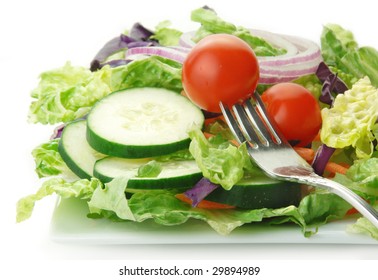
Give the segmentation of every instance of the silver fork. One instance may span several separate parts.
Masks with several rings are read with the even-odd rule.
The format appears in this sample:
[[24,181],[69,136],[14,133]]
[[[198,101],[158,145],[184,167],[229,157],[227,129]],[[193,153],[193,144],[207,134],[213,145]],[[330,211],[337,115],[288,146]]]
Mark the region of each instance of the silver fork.
[[233,105],[231,109],[220,102],[221,110],[233,134],[240,143],[246,142],[249,155],[256,164],[271,177],[282,180],[295,182],[325,189],[341,197],[351,205],[378,228],[378,215],[377,211],[358,195],[346,187],[334,181],[327,179],[316,174],[310,164],[299,156],[275,126],[269,119],[262,101],[259,94],[255,92],[250,99],[240,104]]

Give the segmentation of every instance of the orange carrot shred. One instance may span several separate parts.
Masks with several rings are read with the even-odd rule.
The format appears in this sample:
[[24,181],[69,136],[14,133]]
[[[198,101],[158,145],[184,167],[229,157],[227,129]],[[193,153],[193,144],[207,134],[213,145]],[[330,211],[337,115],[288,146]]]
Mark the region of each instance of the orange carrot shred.
[[[234,206],[221,203],[214,202],[206,200],[202,200],[196,207],[198,208],[205,209],[233,209],[236,207]],[[186,196],[182,193],[174,195],[176,198],[186,203],[190,204],[192,203],[191,199]]]
[[345,164],[341,164],[333,162],[328,162],[326,165],[325,170],[329,172],[334,174],[335,173],[339,173],[345,175],[349,167],[349,166]]
[[294,150],[304,159],[308,162],[312,162],[315,156],[315,152],[314,150],[310,148],[298,147],[294,147]]

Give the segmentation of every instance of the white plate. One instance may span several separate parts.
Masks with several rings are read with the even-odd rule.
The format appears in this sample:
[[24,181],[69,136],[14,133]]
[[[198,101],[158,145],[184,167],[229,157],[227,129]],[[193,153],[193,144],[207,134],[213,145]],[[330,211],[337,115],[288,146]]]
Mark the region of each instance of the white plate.
[[142,223],[128,222],[114,222],[104,219],[90,219],[86,217],[88,210],[86,202],[75,199],[63,199],[58,201],[52,217],[51,228],[50,232],[52,240],[59,242],[77,243],[86,244],[203,244],[226,243],[271,243],[322,244],[374,244],[378,245],[377,241],[367,235],[347,233],[345,230],[348,224],[354,222],[354,220],[332,222],[320,227],[318,233],[309,238],[304,237],[299,227],[295,225],[283,225],[271,226],[264,224],[255,224],[245,225],[233,231],[230,235],[226,236],[219,235],[204,222],[194,220],[182,225],[169,227],[156,224],[152,221],[147,221]]

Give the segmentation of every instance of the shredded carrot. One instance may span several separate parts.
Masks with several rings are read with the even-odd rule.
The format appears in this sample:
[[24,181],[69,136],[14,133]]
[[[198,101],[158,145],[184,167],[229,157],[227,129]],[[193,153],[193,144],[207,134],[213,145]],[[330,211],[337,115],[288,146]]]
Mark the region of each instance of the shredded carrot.
[[338,163],[332,162],[328,162],[326,165],[325,170],[331,173],[332,174],[339,173],[345,175],[349,167],[347,164]]
[[310,148],[298,147],[294,147],[294,150],[304,159],[308,162],[312,162],[315,156],[315,152],[314,150]]
[[[205,209],[233,209],[236,207],[230,205],[214,202],[206,200],[202,200],[196,207],[198,208]],[[190,199],[182,193],[180,194],[176,194],[175,197],[180,200],[186,203],[190,204],[192,203],[191,199]]]
[[207,139],[212,138],[210,137],[216,136],[212,134],[207,132],[203,132],[203,133],[206,138]]
[[206,126],[219,120],[223,121],[224,123],[225,121],[225,119],[223,115],[221,115],[214,117],[205,119],[204,123],[205,125]]

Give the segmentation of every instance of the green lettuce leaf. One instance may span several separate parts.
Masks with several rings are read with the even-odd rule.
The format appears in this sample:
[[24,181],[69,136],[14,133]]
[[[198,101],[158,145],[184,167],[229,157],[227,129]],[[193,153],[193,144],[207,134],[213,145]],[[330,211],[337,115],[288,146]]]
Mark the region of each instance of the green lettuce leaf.
[[[363,217],[361,218],[359,218],[356,223],[348,226],[347,231],[353,233],[364,234],[368,235],[377,240],[378,240],[378,228],[371,223],[370,221]],[[378,209],[378,207],[375,208]]]
[[156,56],[152,56],[147,58],[134,61],[124,66],[117,67],[112,69],[111,82],[111,87],[113,90],[117,90],[136,87],[160,87],[172,90],[180,93],[182,89],[181,74],[181,70],[182,64],[173,61],[168,59]]
[[142,178],[147,177],[151,178],[152,177],[156,177],[160,174],[162,170],[162,166],[161,165],[158,161],[154,160],[152,160],[142,165],[138,168],[137,177]]
[[68,61],[63,67],[42,73],[40,76],[39,86],[32,91],[31,95],[35,100],[30,105],[28,118],[31,123],[53,124],[61,122],[68,122],[81,117],[88,113],[95,102],[107,95],[111,92],[110,83],[111,71],[109,67],[103,67],[100,71],[92,72],[88,68],[72,66]]
[[220,184],[224,189],[230,189],[244,176],[244,170],[250,162],[245,145],[241,145],[238,147],[234,146],[227,142],[223,142],[219,145],[216,145],[208,141],[199,129],[194,129],[189,132],[190,139],[192,140],[190,144],[189,149],[196,161],[203,174],[203,176],[207,178],[212,182],[216,184]]
[[55,139],[40,145],[33,149],[32,154],[33,155],[36,167],[35,170],[39,177],[39,178],[58,175],[66,172],[69,170],[65,163],[61,157],[58,151],[59,139]]
[[257,56],[275,56],[285,54],[286,50],[275,47],[266,41],[262,38],[252,35],[250,31],[246,28],[242,27],[238,27],[231,23],[227,22],[222,19],[211,9],[199,8],[200,9],[193,10],[191,14],[191,20],[200,23],[201,27],[197,31],[194,37],[193,36],[193,41],[197,42],[201,39],[211,34],[219,34],[217,33],[230,34],[236,36],[245,41],[254,51]]
[[179,41],[182,34],[182,32],[176,29],[170,28],[171,22],[167,20],[166,21],[160,22],[155,28],[155,34],[150,37],[151,39],[155,39],[159,41],[159,44],[166,46],[175,46],[179,44]]
[[374,150],[372,142],[375,138],[372,131],[378,117],[378,90],[372,86],[368,77],[361,79],[349,90],[342,94],[337,95],[333,107],[329,109],[325,107],[322,111],[322,117],[323,123],[321,131],[321,139],[327,146],[335,148],[344,148],[350,146],[355,147],[357,158],[367,158],[371,156]]
[[218,210],[209,210],[196,208],[175,198],[175,192],[167,190],[160,190],[134,193],[128,200],[125,195],[128,179],[120,177],[115,179],[104,187],[96,189],[89,204],[90,213],[89,217],[94,214],[101,215],[116,220],[109,212],[114,213],[119,219],[140,222],[150,219],[154,220],[156,223],[167,226],[174,226],[184,224],[190,219],[200,220],[205,222],[218,233],[224,235],[228,235],[235,229],[245,224],[256,222],[266,221],[271,224],[293,223],[298,225],[305,236],[310,236],[316,232],[318,226],[323,224],[332,219],[341,219],[350,208],[349,204],[335,195],[326,193],[320,194],[315,193],[309,195],[304,198],[298,207],[290,206],[277,209],[266,209],[268,208],[249,210],[236,209]]
[[119,218],[126,220],[130,220],[134,221],[136,220],[134,216],[129,207],[128,202],[126,198],[125,192],[129,178],[127,177],[118,177],[103,186],[99,186],[93,193],[92,197],[88,203],[89,209],[91,213],[101,214],[103,210],[114,212]]
[[378,51],[374,48],[365,46],[359,47],[351,31],[346,30],[340,26],[335,24],[329,24],[324,26],[321,38],[321,47],[324,60],[332,69],[339,74],[339,77],[345,81],[349,87],[358,79],[368,76],[375,87],[378,87]]
[[25,197],[20,199],[17,203],[17,212],[16,221],[21,222],[27,219],[31,216],[33,210],[36,202],[42,199],[47,196],[51,195],[55,193],[64,198],[80,198],[85,200],[89,199],[92,195],[95,189],[101,186],[101,182],[97,179],[93,178],[91,180],[83,179],[78,180],[73,182],[68,182],[61,178],[51,178],[43,183],[36,193]]
[[345,175],[340,174],[336,174],[334,180],[340,183],[358,193],[362,196],[370,200],[378,200],[378,158],[372,157],[373,158],[364,159],[355,161],[353,165],[349,168]]

